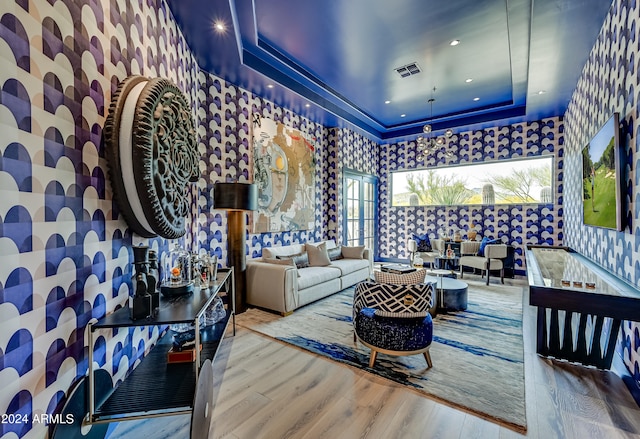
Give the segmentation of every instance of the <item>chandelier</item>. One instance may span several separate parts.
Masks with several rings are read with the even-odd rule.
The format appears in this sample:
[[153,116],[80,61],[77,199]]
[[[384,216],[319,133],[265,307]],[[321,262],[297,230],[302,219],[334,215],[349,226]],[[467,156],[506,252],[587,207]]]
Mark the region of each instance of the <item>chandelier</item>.
[[[432,128],[431,124],[428,123],[423,126],[423,131],[424,135],[422,135],[417,138],[418,157],[423,160],[439,151],[442,151],[446,157],[450,157],[454,156],[454,152],[449,148],[445,148],[447,139],[453,136],[453,131],[450,129],[445,130],[444,136],[433,136]],[[432,97],[428,101],[430,105],[430,111],[431,113],[429,122],[431,122],[433,118],[433,104],[435,100],[432,93]],[[436,88],[434,87],[433,91],[435,92]]]

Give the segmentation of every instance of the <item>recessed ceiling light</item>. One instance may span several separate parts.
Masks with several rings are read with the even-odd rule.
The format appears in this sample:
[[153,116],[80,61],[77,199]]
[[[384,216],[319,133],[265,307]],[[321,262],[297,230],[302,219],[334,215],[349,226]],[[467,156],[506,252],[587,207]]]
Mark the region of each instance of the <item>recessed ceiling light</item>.
[[539,92],[538,90],[538,95],[541,95],[546,93],[546,91],[544,90],[540,90]]
[[460,44],[460,40],[456,39],[454,41],[453,39],[450,43],[451,46],[456,46]]
[[384,102],[385,104],[389,104],[392,102],[389,100],[385,100]]
[[466,83],[470,83],[474,80],[471,78],[469,78],[465,80]]
[[215,30],[219,33],[222,33],[226,31],[226,24],[221,20],[217,20],[214,22],[214,26]]
[[306,103],[308,104],[305,104],[305,107],[308,108],[310,107],[310,104]]
[[274,86],[273,84],[269,84],[268,83],[267,88],[271,89],[275,87]]
[[404,118],[405,116],[406,118],[406,114],[401,114],[400,117]]
[[475,97],[474,99],[473,97],[473,101],[478,101],[481,99],[479,97]]

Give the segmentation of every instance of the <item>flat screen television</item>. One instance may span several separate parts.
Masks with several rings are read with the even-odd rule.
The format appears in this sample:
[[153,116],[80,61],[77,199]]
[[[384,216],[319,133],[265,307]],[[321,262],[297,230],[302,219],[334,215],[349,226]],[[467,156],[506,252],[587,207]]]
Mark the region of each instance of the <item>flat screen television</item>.
[[623,231],[622,175],[619,126],[619,114],[615,112],[582,149],[583,177],[583,223],[587,225],[612,229]]

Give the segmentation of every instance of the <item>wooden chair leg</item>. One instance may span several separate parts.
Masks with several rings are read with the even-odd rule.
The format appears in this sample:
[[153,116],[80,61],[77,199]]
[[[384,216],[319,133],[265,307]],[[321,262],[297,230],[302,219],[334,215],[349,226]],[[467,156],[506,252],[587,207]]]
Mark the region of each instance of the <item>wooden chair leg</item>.
[[504,267],[501,271],[501,283],[504,284]]
[[357,341],[357,336],[354,328],[353,335],[354,343],[358,342]]
[[486,285],[489,285],[490,274],[490,270],[488,268],[486,271],[487,278],[486,281]]
[[428,367],[428,368],[432,368],[433,366],[431,358],[430,353],[429,351],[425,351],[423,354],[427,363]]
[[377,351],[373,350],[371,350],[370,360],[369,363],[369,367],[372,368],[374,367],[374,365],[377,355]]

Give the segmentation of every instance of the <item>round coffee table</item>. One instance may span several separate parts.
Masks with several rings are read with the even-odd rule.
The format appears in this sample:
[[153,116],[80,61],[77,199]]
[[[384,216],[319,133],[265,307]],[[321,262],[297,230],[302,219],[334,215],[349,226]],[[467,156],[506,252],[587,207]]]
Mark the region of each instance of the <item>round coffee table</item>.
[[429,273],[433,275],[425,276],[425,282],[435,282],[437,291],[436,297],[437,299],[434,308],[446,311],[461,311],[467,309],[468,301],[468,284],[459,280],[446,277],[452,272],[449,270],[434,270]]

